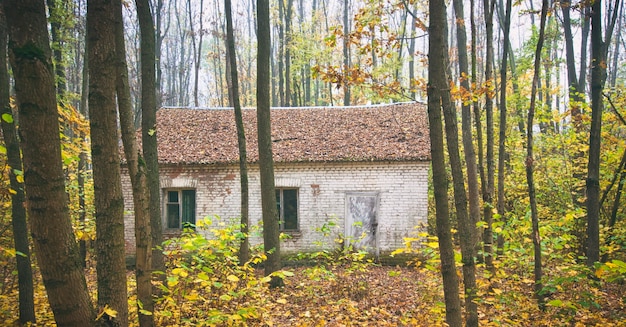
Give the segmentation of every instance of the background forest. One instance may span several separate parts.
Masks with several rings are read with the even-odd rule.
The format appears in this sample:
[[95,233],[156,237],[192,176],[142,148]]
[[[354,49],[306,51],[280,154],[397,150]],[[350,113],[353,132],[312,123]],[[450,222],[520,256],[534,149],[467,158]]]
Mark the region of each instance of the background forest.
[[[531,1],[300,0],[250,1],[193,0],[3,0],[0,29],[2,125],[0,207],[0,321],[10,324],[77,326],[97,325],[144,326],[204,325],[297,326],[389,325],[590,326],[626,325],[626,200],[623,195],[626,178],[626,54],[624,6],[621,0],[602,0],[569,2]],[[165,253],[160,246],[160,203],[149,173],[156,165],[155,111],[161,107],[239,107],[296,107],[356,105],[416,101],[428,106],[433,160],[428,228],[418,239],[410,239],[393,255],[411,260],[401,267],[380,266],[358,251],[343,250],[302,254],[290,259],[298,267],[282,271],[278,254],[253,247],[243,256],[245,228],[199,222],[197,227],[212,230],[216,237],[207,239],[191,231],[168,241]],[[134,186],[137,239],[137,267],[126,272],[119,227],[123,212],[121,193],[112,181],[119,179],[120,135]],[[134,132],[142,126],[143,144],[137,145]],[[320,226],[321,234],[337,226]],[[282,283],[278,292],[267,288]],[[266,277],[257,268],[264,265]]]

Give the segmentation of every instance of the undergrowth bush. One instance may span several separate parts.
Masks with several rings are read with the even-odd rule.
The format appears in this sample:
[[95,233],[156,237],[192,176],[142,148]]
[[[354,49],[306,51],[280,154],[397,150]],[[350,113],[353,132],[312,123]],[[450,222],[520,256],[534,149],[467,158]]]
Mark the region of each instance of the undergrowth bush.
[[[215,220],[208,218],[198,222],[194,229],[189,228],[184,230],[180,237],[170,239],[164,243],[165,253],[168,263],[165,280],[158,285],[163,295],[157,299],[157,304],[154,315],[159,325],[178,326],[239,326],[256,325],[264,320],[266,314],[268,285],[271,276],[263,277],[255,273],[254,266],[262,263],[267,258],[260,247],[252,247],[251,258],[248,262],[240,263],[238,259],[238,251],[242,234],[238,225],[228,225],[215,216]],[[282,278],[293,275],[286,271],[279,271],[274,274]],[[209,232],[212,237],[206,237],[204,232]]]

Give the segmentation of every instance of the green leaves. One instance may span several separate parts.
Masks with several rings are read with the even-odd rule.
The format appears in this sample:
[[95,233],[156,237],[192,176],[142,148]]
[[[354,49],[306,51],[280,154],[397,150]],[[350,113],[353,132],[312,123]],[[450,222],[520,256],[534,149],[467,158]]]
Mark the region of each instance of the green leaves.
[[14,122],[12,114],[7,113],[3,113],[1,117],[3,121],[10,124]]

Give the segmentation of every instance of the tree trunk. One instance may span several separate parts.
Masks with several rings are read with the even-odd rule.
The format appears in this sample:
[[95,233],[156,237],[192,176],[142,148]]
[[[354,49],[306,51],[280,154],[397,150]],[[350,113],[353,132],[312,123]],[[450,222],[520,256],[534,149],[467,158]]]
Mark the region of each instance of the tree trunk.
[[[509,52],[509,48],[504,45],[500,73],[500,101],[499,105],[500,117],[499,136],[498,171],[497,206],[497,212],[501,220],[506,223],[505,210],[505,201],[504,186],[505,172],[506,144],[507,116],[506,86],[507,84],[507,59]],[[509,43],[511,11],[512,0],[506,0],[506,11],[504,23],[504,37],[503,42],[506,46]],[[497,242],[498,244],[498,251],[501,251],[504,244],[504,237],[499,233]]]
[[117,311],[117,317],[107,317],[121,326],[128,326],[128,301],[125,265],[125,252],[123,210],[124,212],[121,184],[117,126],[116,87],[115,6],[113,1],[91,0],[88,5],[87,31],[89,39],[88,45],[89,57],[89,103],[91,142],[94,188],[96,232],[96,249],[98,292],[98,303],[100,307],[108,306]]
[[445,1],[433,0],[429,2],[430,24],[429,28],[428,73],[430,77],[428,88],[428,114],[429,118],[433,183],[436,207],[436,226],[439,245],[444,292],[444,299],[446,307],[446,322],[450,327],[462,327],[462,312],[459,294],[459,289],[454,250],[450,228],[448,202],[448,183],[445,163],[441,112],[442,92],[449,92],[449,88],[445,68],[447,64],[445,58],[447,57],[446,12]]
[[[265,265],[265,274],[269,275],[281,268],[279,229],[275,192],[271,132],[269,80],[270,76],[269,66],[271,42],[270,35],[269,0],[257,0],[258,34],[257,79],[257,104],[258,144],[261,188],[262,212],[264,247],[267,258]],[[270,286],[274,287],[282,285],[282,279],[273,276]]]
[[241,197],[241,231],[243,235],[240,246],[239,253],[239,260],[240,264],[246,263],[249,259],[249,240],[248,236],[249,230],[249,206],[248,177],[246,142],[245,132],[244,128],[240,101],[239,100],[239,88],[238,75],[232,19],[231,0],[225,0],[225,10],[227,34],[226,38],[227,44],[227,50],[230,67],[230,78],[226,78],[229,83],[229,91],[231,104],[234,108],[235,119],[237,131],[239,158]]
[[139,325],[143,327],[148,326],[154,326],[153,315],[146,315],[145,312],[152,312],[154,308],[152,298],[151,269],[151,256],[152,246],[151,242],[149,200],[149,192],[146,179],[145,162],[142,157],[136,138],[136,131],[134,127],[135,120],[131,103],[126,56],[121,2],[116,1],[116,44],[117,68],[116,85],[121,134],[128,171],[131,181],[135,221],[134,226],[136,243],[135,264]]
[[157,271],[166,271],[162,251],[157,248],[163,241],[161,218],[159,172],[157,148],[156,108],[156,100],[155,43],[154,25],[148,0],[136,0],[137,12],[141,36],[141,76],[142,92],[141,96],[142,110],[142,149],[146,167],[146,174],[149,191],[151,232],[152,242],[152,270]]
[[527,155],[525,165],[530,206],[531,210],[532,232],[532,236],[534,251],[534,274],[535,282],[534,287],[535,295],[539,309],[543,310],[545,307],[544,297],[542,293],[543,286],[542,279],[542,265],[541,242],[539,227],[539,222],[534,179],[533,136],[533,130],[536,101],[539,84],[539,79],[541,64],[542,49],[544,44],[546,20],[548,8],[548,0],[543,0],[542,4],[539,34],[535,53],[534,64],[534,72],[531,93],[530,104],[528,112],[527,131]]
[[284,24],[283,24],[285,12],[284,7],[284,0],[279,0],[278,3],[279,24],[278,29],[278,52],[276,56],[277,58],[277,67],[278,71],[276,72],[278,76],[278,100],[279,106],[284,107],[285,105],[285,76],[284,71],[285,47]]
[[[349,40],[349,35],[350,27],[348,18],[349,16],[349,6],[350,0],[344,0],[343,11],[343,35],[344,33],[343,42],[343,70],[344,74],[343,79],[343,89],[344,93],[343,106],[349,106],[351,97],[350,93],[349,76],[350,63]],[[331,99],[332,97],[332,91],[331,93]]]
[[61,104],[66,100],[65,96],[67,92],[67,88],[65,66],[63,55],[64,40],[63,39],[63,19],[65,19],[61,13],[66,8],[62,8],[63,2],[56,0],[46,0],[48,8],[49,14],[50,31],[52,39],[52,44],[56,81],[56,87],[58,100]]
[[586,183],[587,191],[587,265],[592,267],[594,263],[600,260],[599,218],[600,212],[599,196],[600,190],[599,184],[600,170],[601,134],[603,105],[602,94],[607,77],[607,46],[610,42],[617,19],[620,1],[614,1],[614,9],[607,11],[612,15],[607,23],[604,38],[602,34],[602,1],[598,0],[592,3],[591,28],[592,61],[591,80],[591,127],[589,137],[589,149],[588,174]]
[[285,70],[285,101],[284,106],[290,107],[292,102],[291,79],[291,53],[290,49],[291,31],[292,10],[293,4],[293,0],[287,0],[287,5],[285,13],[285,38],[284,42]]
[[3,2],[11,42],[9,50],[16,90],[18,113],[22,120],[20,126],[24,171],[24,185],[27,196],[26,206],[35,251],[50,305],[58,326],[95,326],[95,312],[92,307],[70,219],[60,148],[59,128],[54,77],[44,3],[36,0],[6,0]]
[[561,9],[563,16],[562,24],[565,37],[566,63],[568,82],[568,86],[569,104],[572,120],[576,129],[579,130],[582,128],[582,121],[581,102],[584,101],[584,93],[579,87],[576,70],[575,61],[575,56],[573,44],[573,35],[571,29],[571,21],[570,17],[571,3],[568,1],[560,3]]
[[[79,221],[81,226],[85,226],[87,210],[86,212],[85,189],[85,175],[87,174],[88,154],[83,147],[79,155],[78,170],[78,174],[77,178],[79,198],[79,206],[80,210]],[[88,76],[88,63],[89,61],[87,45],[88,38],[85,32],[84,39],[85,39],[84,60],[82,70],[81,93],[79,109],[81,114],[86,118],[88,117],[88,109],[87,105],[88,101],[88,87],[89,83]],[[79,241],[79,248],[82,267],[87,268],[87,243],[84,238]],[[84,134],[79,136],[85,141],[88,136]]]
[[602,92],[606,75],[605,48],[602,33],[602,0],[597,0],[592,3],[591,26],[592,61],[591,78],[591,127],[589,137],[589,149],[588,172],[586,184],[587,204],[587,265],[592,267],[594,263],[600,260],[599,237],[599,216],[600,212],[599,199],[599,183],[600,161],[601,139],[601,128],[603,104],[602,101]]
[[166,35],[169,29],[169,23],[164,32],[162,30],[162,20],[163,0],[157,0],[156,5],[154,12],[156,24],[155,25],[156,30],[155,31],[156,45],[155,43],[156,77],[156,84],[157,104],[157,108],[162,106],[163,97],[162,80],[162,45]]
[[487,175],[486,189],[483,195],[484,208],[483,210],[485,225],[483,236],[485,263],[488,270],[495,274],[495,268],[493,264],[493,231],[492,227],[493,213],[493,204],[495,177],[494,146],[493,98],[494,92],[491,87],[495,89],[493,71],[494,56],[493,41],[493,17],[495,6],[495,0],[483,0],[483,7],[485,15],[486,41],[485,76],[485,81],[490,88],[485,94],[486,135],[486,153]]
[[23,176],[23,169],[16,125],[17,121],[14,117],[10,104],[10,86],[7,62],[7,48],[8,40],[6,20],[3,7],[0,5],[0,105],[2,106],[0,123],[6,149],[7,163],[9,167],[9,175],[11,192],[11,212],[14,242],[16,251],[22,255],[16,255],[16,264],[18,280],[19,322],[23,324],[36,322],[34,308],[34,292],[32,270],[26,214],[24,189],[22,183],[18,180],[18,176]]
[[[468,194],[469,198],[465,196],[465,190],[460,158],[455,158],[458,154],[458,144],[453,148],[449,148],[450,160],[453,174],[455,191],[455,203],[457,207],[457,218],[459,223],[463,261],[466,313],[466,326],[478,326],[478,316],[476,299],[475,272],[475,248],[478,244],[478,232],[475,227],[480,219],[480,206],[476,159],[473,142],[470,107],[468,103],[472,101],[471,99],[461,98],[462,108],[462,138],[468,183]],[[463,4],[462,0],[454,0],[453,3],[456,20],[457,52],[458,56],[460,84],[463,93],[470,94],[468,61],[466,44],[467,44]],[[445,107],[446,100],[444,94],[444,115],[446,122],[446,133],[448,144],[458,143],[458,132],[456,122],[456,110],[452,107],[447,111]],[[469,200],[469,217],[466,206],[467,200]],[[457,188],[462,188],[462,192],[458,193]],[[457,195],[461,195],[461,199],[457,200]],[[459,206],[463,206],[463,210],[458,210]],[[464,225],[469,230],[463,231]],[[464,245],[472,248],[463,249]],[[455,116],[447,117],[448,113]],[[470,237],[464,241],[463,237]],[[452,135],[453,141],[449,141]],[[457,175],[454,170],[458,170]]]

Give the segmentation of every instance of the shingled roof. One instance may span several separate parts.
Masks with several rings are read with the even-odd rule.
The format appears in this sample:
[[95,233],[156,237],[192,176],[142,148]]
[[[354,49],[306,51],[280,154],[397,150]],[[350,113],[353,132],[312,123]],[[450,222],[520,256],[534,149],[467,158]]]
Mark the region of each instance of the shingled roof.
[[[344,161],[421,161],[430,159],[430,150],[427,115],[424,105],[414,103],[407,103],[370,107],[328,107],[271,109],[273,150],[275,162],[321,162]],[[238,162],[238,148],[233,109],[200,109],[164,108],[157,111],[158,154],[160,163],[166,164],[209,164]],[[246,132],[248,157],[250,162],[258,161],[256,109],[243,109],[243,118]]]

